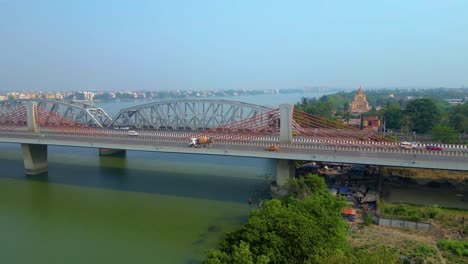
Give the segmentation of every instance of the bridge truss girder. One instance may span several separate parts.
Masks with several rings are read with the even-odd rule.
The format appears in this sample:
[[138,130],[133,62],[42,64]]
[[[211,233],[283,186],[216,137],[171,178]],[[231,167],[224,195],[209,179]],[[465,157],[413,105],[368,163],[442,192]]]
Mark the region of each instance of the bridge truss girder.
[[[70,120],[72,121],[88,127],[103,128],[103,126],[100,120],[105,120],[110,117],[100,108],[86,108],[79,104],[67,102],[44,99],[17,99],[13,100],[8,100],[0,101],[0,120],[3,122],[9,122],[13,123],[19,120],[11,120],[11,114],[22,110],[28,102],[36,102],[38,107],[44,110],[40,112],[45,123],[50,123],[54,125],[66,124],[70,124]],[[62,118],[57,118],[59,116]]]
[[191,99],[164,101],[136,106],[121,110],[114,118],[109,127],[129,127],[143,129],[182,130],[199,131],[219,127],[248,118],[253,117],[272,110],[272,108],[251,104],[225,100],[213,100],[205,99],[201,100]]

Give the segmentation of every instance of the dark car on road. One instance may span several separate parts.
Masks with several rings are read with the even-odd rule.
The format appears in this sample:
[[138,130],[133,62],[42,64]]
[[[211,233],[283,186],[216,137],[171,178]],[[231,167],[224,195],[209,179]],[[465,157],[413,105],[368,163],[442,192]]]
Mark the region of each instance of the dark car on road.
[[427,145],[429,146],[426,146],[426,150],[437,151],[442,151],[443,149],[443,147],[431,145]]

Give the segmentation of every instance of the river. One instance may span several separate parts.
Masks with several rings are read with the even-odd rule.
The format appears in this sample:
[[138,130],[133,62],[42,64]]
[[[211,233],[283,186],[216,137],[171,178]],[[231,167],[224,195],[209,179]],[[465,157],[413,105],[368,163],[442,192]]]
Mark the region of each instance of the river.
[[[222,238],[224,233],[237,229],[246,219],[251,209],[247,202],[249,197],[253,197],[254,201],[267,196],[267,182],[274,174],[274,161],[266,159],[204,156],[128,151],[126,157],[99,157],[96,149],[49,146],[49,171],[47,175],[25,176],[19,144],[0,144],[0,263],[199,263],[207,249],[215,247]],[[273,106],[277,106],[281,103],[296,103],[304,94],[285,94],[222,98],[229,100],[236,100]],[[121,102],[101,102],[97,104],[113,116],[120,109],[149,101],[123,101]]]
[[[274,108],[278,108],[279,104],[286,103],[294,104],[299,102],[303,96],[308,98],[315,97],[324,95],[323,93],[315,92],[310,93],[301,93],[273,94],[251,95],[236,96],[224,97],[216,97],[194,98],[186,98],[189,99],[216,99],[236,101],[262,105]],[[134,106],[153,102],[171,100],[172,99],[164,99],[140,100],[121,100],[120,102],[110,101],[106,101],[94,102],[93,104],[97,106],[101,107],[111,116],[115,116],[118,112],[118,110]]]

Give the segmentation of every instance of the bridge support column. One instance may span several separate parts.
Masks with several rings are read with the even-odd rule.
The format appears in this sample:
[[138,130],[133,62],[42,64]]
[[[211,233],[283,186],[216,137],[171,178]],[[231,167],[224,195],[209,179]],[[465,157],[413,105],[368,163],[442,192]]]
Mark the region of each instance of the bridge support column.
[[27,175],[35,175],[43,173],[48,171],[47,145],[32,144],[21,144],[22,150],[22,154],[24,161],[25,171]]
[[294,177],[295,175],[295,170],[294,161],[290,160],[285,160],[277,159],[276,162],[276,184],[281,187],[286,185],[289,179]]
[[291,104],[282,104],[279,106],[280,112],[280,135],[279,137],[280,143],[285,144],[291,144],[293,139],[292,132],[292,123],[293,105]]
[[383,184],[384,170],[384,166],[379,165],[378,168],[378,181],[377,179],[378,187],[378,193],[380,194],[383,190]]
[[38,130],[36,120],[36,114],[37,102],[28,102],[25,104],[26,110],[27,122],[27,126],[28,130],[37,134],[38,132]]

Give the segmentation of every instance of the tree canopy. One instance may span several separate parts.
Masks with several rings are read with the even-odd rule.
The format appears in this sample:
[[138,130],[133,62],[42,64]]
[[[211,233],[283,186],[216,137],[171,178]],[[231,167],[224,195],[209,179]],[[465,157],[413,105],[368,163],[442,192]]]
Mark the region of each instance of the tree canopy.
[[239,230],[228,234],[217,250],[209,250],[204,264],[225,263],[261,263],[265,264],[284,263],[341,263],[345,261],[349,263],[395,263],[396,259],[395,254],[387,250],[376,249],[378,254],[371,253],[367,250],[363,249],[352,250],[347,241],[346,230],[346,224],[340,215],[345,201],[330,194],[322,178],[310,174],[303,178],[290,180],[289,185],[291,195],[281,199],[275,199],[265,202],[262,209],[251,212],[247,223]]
[[[449,104],[445,99],[452,98],[468,98],[468,89],[431,89],[427,90],[407,89],[397,89],[393,90],[384,89],[380,90],[372,90],[366,91],[367,100],[372,107],[372,110],[362,115],[380,116],[386,130],[396,130],[404,133],[431,134],[435,135],[435,139],[443,143],[457,143],[457,139],[450,133],[466,133],[468,130],[468,102],[454,106]],[[295,108],[336,121],[342,121],[348,123],[351,119],[360,117],[349,113],[349,105],[353,98],[355,91],[351,92],[340,92],[333,94],[325,95],[320,98],[302,98]],[[445,127],[451,129],[442,129],[439,127],[434,131],[435,125]]]
[[440,113],[436,105],[432,100],[427,98],[417,99],[409,102],[404,112],[410,119],[412,123],[412,127],[415,132],[420,133],[424,133],[429,132],[437,121],[440,116]]

